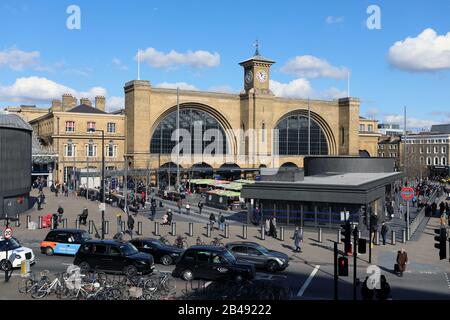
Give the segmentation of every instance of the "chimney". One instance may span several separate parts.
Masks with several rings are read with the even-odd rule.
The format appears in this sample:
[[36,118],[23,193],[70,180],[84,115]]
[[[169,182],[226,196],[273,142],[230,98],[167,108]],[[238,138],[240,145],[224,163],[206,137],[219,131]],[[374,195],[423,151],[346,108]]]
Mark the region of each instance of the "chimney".
[[81,98],[80,101],[80,105],[87,105],[92,107],[92,105],[91,101],[87,98]]
[[61,100],[54,99],[53,101],[52,99],[52,104],[51,109],[53,112],[60,111],[62,111],[62,105]]
[[95,99],[95,108],[102,111],[105,111],[105,97],[103,96],[96,96]]
[[77,106],[77,99],[75,98],[70,94],[64,94],[62,98],[62,111],[66,111],[71,109]]

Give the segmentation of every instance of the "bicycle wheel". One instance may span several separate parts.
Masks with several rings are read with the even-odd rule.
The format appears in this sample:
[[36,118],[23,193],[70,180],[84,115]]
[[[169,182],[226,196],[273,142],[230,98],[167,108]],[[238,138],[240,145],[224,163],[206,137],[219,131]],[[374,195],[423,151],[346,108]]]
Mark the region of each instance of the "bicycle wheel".
[[21,279],[23,280],[19,282],[19,287],[18,289],[20,294],[26,294],[30,292],[32,288],[32,287],[38,282],[32,279]]
[[35,286],[31,292],[31,297],[34,299],[41,299],[47,296],[48,294],[48,288],[49,288],[47,284],[45,284],[41,286]]

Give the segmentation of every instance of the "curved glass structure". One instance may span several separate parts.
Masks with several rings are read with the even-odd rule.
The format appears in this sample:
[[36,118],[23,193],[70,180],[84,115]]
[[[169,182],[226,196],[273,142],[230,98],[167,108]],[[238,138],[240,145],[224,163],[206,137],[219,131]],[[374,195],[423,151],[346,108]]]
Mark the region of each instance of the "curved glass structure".
[[[308,117],[300,114],[294,114],[285,118],[277,125],[276,129],[278,129],[278,139],[279,155],[308,155]],[[325,134],[317,122],[311,119],[311,155],[328,155],[328,145]]]
[[[216,119],[210,114],[204,111],[188,107],[180,110],[180,129],[185,129],[190,133],[191,145],[191,154],[201,154],[207,146],[216,145],[217,147],[211,154],[225,154],[227,151],[227,147],[225,131]],[[177,124],[177,112],[173,111],[160,122],[151,139],[150,152],[156,154],[171,154],[176,145],[176,139],[172,140],[172,133],[176,130]],[[209,131],[205,136],[205,132],[210,129],[216,129]],[[197,130],[194,135],[194,125]]]

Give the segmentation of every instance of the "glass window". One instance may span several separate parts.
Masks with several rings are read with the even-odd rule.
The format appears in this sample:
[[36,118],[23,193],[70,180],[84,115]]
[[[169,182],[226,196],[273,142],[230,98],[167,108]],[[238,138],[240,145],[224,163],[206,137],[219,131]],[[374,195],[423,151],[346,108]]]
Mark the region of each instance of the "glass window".
[[212,263],[215,264],[225,264],[227,261],[219,254],[212,254]]
[[360,126],[359,130],[362,132],[366,131],[365,130],[365,125],[364,124],[360,124]]
[[107,124],[107,132],[110,133],[115,133],[116,131],[116,125],[115,123],[111,123],[111,122]]
[[66,126],[65,128],[66,132],[74,132],[75,130],[75,122],[73,121],[66,121]]
[[258,250],[254,248],[250,247],[247,248],[248,255],[251,255],[258,256],[263,254]]
[[309,122],[307,117],[302,115],[296,114],[297,115],[292,115],[285,118],[279,123],[275,129],[278,129],[278,139],[274,139],[274,142],[278,144],[279,155],[308,155],[308,140],[310,140],[310,151],[312,155],[328,155],[328,143],[325,135],[322,129],[312,118],[310,122],[311,124],[309,131]]
[[211,253],[206,251],[198,251],[197,254],[197,261],[200,263],[208,263],[211,255]]
[[137,248],[133,245],[130,243],[126,243],[128,244],[122,245],[120,247],[120,251],[126,256],[134,255],[135,254],[139,252]]
[[93,144],[87,144],[86,147],[86,155],[89,157],[96,157],[97,155],[97,145],[92,143]]
[[106,254],[107,250],[107,246],[106,245],[98,244],[93,244],[92,247],[92,253],[95,254]]
[[68,234],[64,233],[59,233],[61,234],[57,234],[56,238],[56,242],[61,243],[68,243]]
[[369,123],[368,128],[368,132],[373,132],[373,125],[370,125]]
[[92,132],[96,130],[96,123],[94,122],[88,122],[87,125],[87,130],[88,132]]
[[230,250],[234,253],[247,254],[247,247],[243,246],[236,246],[234,247]]
[[110,251],[110,255],[115,256],[121,256],[121,252],[119,248],[115,246],[111,246]]

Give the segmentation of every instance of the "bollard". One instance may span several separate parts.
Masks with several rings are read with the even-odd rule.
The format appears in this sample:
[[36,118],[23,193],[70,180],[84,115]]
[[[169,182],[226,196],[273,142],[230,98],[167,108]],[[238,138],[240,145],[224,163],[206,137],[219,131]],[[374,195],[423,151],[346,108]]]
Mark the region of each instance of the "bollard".
[[155,236],[159,236],[160,235],[159,228],[159,223],[155,221],[154,224],[154,234]]
[[380,243],[380,233],[381,232],[377,231],[375,233],[375,245],[378,245],[379,247]]
[[55,221],[53,216],[52,215],[51,222],[51,226],[50,224],[51,230],[53,230],[55,229]]
[[337,243],[339,244],[343,243],[342,242],[341,236],[342,228],[338,228],[337,237]]
[[20,222],[19,215],[16,215],[15,227],[20,227]]
[[137,234],[140,235],[144,234],[142,232],[142,230],[143,226],[141,221],[139,221],[138,224]]
[[411,238],[411,230],[409,226],[406,230],[407,232],[406,237],[408,238],[405,238],[409,241]]
[[321,243],[323,242],[322,235],[322,228],[319,228],[318,231],[318,242]]
[[63,230],[64,229],[68,228],[67,227],[67,218],[64,218],[62,221]]
[[361,239],[361,230],[358,230],[358,239]]
[[406,229],[402,229],[402,243],[406,243]]
[[27,215],[26,226],[28,230],[31,222],[31,216],[29,215]]
[[207,223],[206,226],[206,235],[207,237],[211,237],[211,228],[209,223]]
[[172,222],[171,225],[171,234],[172,236],[176,236],[176,222]]
[[189,222],[189,236],[192,237],[193,237],[194,229],[194,224],[191,222]]
[[125,232],[127,230],[125,221],[122,221],[121,224],[121,228],[122,232]]
[[104,222],[104,234],[107,235],[109,234],[109,222],[110,221],[106,220]]
[[38,219],[38,225],[39,229],[40,229],[44,228],[42,226],[42,216],[39,216]]
[[225,232],[224,230],[225,234],[224,235],[227,240],[229,237],[229,224],[225,224],[225,230],[224,228]]
[[391,243],[392,245],[396,245],[396,235],[394,230],[392,230],[391,233]]
[[88,227],[88,232],[89,234],[93,234],[93,221],[91,220],[89,220]]
[[260,235],[261,240],[265,240],[265,226],[263,225],[261,225],[260,231],[261,233],[261,237]]
[[76,224],[76,229],[80,229],[80,220],[78,219],[76,219],[75,226]]
[[243,239],[247,239],[247,225],[243,225],[242,236]]
[[279,240],[282,241],[284,241],[284,227],[282,226],[280,226],[280,236]]

